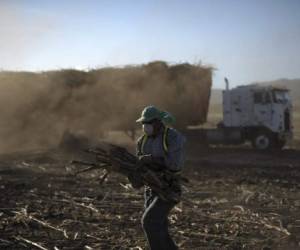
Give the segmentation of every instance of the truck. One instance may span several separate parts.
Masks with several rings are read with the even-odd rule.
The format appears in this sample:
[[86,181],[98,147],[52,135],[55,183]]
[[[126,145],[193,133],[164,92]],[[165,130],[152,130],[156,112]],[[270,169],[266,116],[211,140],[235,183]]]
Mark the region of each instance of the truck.
[[282,149],[293,136],[292,115],[292,101],[288,89],[283,87],[265,86],[254,84],[240,86],[230,89],[228,80],[225,77],[226,88],[222,91],[223,105],[223,119],[218,123],[216,128],[203,128],[192,131],[201,135],[203,141],[210,145],[236,145],[250,142],[255,149],[259,150],[278,149]]

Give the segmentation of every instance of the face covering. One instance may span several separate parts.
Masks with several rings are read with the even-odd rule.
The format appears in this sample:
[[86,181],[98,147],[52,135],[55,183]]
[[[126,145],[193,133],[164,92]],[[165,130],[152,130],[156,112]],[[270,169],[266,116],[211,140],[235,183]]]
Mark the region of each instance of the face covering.
[[153,129],[154,131],[153,126],[152,124],[143,124],[142,127],[143,125],[143,130],[146,135],[151,136],[153,133]]

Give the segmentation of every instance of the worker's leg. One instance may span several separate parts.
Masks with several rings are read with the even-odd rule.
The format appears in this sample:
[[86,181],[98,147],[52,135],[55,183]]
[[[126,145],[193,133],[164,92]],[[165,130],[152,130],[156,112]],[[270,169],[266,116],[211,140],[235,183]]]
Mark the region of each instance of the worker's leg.
[[175,203],[166,202],[162,200],[156,196],[151,203],[147,208],[142,218],[142,225],[148,241],[151,250],[171,250],[178,249],[168,233],[168,215],[171,210],[174,207]]
[[[167,248],[165,249],[178,249],[178,248],[172,239],[170,235],[168,230],[166,230],[166,237],[167,239],[166,244]],[[169,229],[168,228],[168,226],[169,222],[167,217],[166,216],[165,225],[166,223],[165,228]]]
[[145,199],[144,208],[147,209],[149,207],[153,200],[156,195],[152,193],[154,192],[150,189],[150,188],[146,186],[144,192],[144,201]]

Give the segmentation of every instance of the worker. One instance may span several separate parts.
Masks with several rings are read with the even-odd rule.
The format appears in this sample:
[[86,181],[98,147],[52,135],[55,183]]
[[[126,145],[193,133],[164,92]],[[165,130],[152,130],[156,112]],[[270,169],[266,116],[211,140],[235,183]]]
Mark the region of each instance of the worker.
[[[157,171],[163,171],[170,184],[172,191],[175,192],[180,198],[181,192],[181,188],[177,177],[180,175],[184,162],[184,146],[185,138],[176,130],[167,126],[175,120],[171,114],[160,110],[154,106],[148,106],[143,110],[140,118],[135,121],[141,123],[144,134],[137,140],[137,154],[140,162],[150,165],[152,163],[161,166],[161,169],[157,169]],[[147,186],[145,186],[144,199],[145,197],[145,210],[142,219],[142,226],[146,236],[149,246],[151,250],[169,250],[178,249],[178,248],[170,236],[168,229],[168,215],[177,202],[164,200],[161,198],[152,190]]]

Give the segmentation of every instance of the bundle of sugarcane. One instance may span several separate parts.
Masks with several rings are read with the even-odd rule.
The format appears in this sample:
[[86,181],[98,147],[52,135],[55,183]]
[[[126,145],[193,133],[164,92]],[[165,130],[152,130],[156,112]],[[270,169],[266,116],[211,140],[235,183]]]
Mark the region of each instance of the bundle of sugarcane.
[[130,153],[124,148],[114,145],[109,145],[108,149],[99,146],[85,150],[87,152],[94,155],[96,158],[96,162],[72,161],[72,164],[88,165],[90,167],[77,172],[77,174],[92,170],[101,168],[107,170],[107,173],[116,172],[126,176],[130,180],[132,176],[141,183],[148,186],[155,192],[164,200],[178,202],[180,198],[180,193],[173,188],[172,184],[181,180],[186,182],[187,180],[178,176],[173,175],[166,170],[157,171],[157,169],[163,169],[155,163],[147,164],[140,161],[138,157]]

